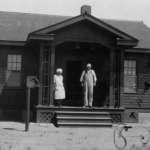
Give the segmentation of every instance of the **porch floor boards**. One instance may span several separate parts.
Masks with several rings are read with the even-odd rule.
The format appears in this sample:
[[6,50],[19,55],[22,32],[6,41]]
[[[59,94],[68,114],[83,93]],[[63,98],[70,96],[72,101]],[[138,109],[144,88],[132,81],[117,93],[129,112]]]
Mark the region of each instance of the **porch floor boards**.
[[97,111],[101,111],[99,112],[104,111],[109,111],[107,112],[112,111],[124,111],[124,108],[122,107],[116,107],[118,108],[110,107],[104,107],[106,106],[98,107],[94,106],[90,108],[89,107],[75,106],[64,106],[58,107],[60,106],[46,105],[37,105],[36,108],[41,109],[57,110],[68,110],[68,111],[70,110],[83,111],[81,110],[88,111],[90,110],[91,112],[92,110]]

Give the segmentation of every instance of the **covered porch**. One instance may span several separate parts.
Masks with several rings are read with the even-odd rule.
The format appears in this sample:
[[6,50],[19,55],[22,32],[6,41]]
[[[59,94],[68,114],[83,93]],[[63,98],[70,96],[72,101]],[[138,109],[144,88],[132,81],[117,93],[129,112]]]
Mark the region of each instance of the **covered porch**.
[[61,44],[56,48],[55,63],[55,68],[59,68],[59,67],[63,68],[64,84],[66,91],[66,98],[63,102],[64,107],[65,106],[78,106],[82,107],[83,105],[83,88],[81,85],[80,81],[80,77],[82,72],[85,68],[86,64],[89,62],[91,63],[97,75],[98,81],[96,86],[94,90],[94,102],[93,106],[97,107],[108,106],[109,104],[108,100],[109,98],[109,52],[108,48],[102,46],[102,45],[95,43],[74,42],[66,42]]
[[[37,116],[37,122],[50,122],[52,118],[55,111],[58,110],[82,109],[83,103],[82,94],[82,89],[79,82],[81,73],[86,63],[90,62],[97,75],[98,81],[96,88],[94,90],[94,105],[93,110],[98,111],[104,111],[112,112],[112,114],[118,114],[121,116],[123,110],[122,107],[122,103],[120,97],[120,93],[123,88],[123,72],[124,50],[125,49],[135,46],[137,44],[137,40],[134,38],[92,16],[89,14],[83,12],[82,14],[76,17],[67,20],[52,26],[47,27],[31,33],[29,34],[28,39],[29,43],[37,43],[39,46],[39,72],[38,74],[40,83],[40,87],[38,93],[38,105],[36,106]],[[53,88],[53,76],[57,67],[64,69],[64,81],[66,92],[66,99],[64,100],[62,108],[54,107]],[[120,121],[122,121],[122,117],[120,117]]]

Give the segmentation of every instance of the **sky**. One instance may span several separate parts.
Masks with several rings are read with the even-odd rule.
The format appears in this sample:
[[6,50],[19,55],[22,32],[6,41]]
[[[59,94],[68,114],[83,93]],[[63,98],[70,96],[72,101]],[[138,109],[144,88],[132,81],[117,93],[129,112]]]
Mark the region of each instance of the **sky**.
[[91,6],[92,8],[92,15],[99,18],[114,19],[125,20],[142,21],[147,25],[150,27],[150,0],[0,0],[0,11],[18,12],[33,13],[47,14],[60,15],[71,16],[75,16],[80,14],[80,7],[85,4]]

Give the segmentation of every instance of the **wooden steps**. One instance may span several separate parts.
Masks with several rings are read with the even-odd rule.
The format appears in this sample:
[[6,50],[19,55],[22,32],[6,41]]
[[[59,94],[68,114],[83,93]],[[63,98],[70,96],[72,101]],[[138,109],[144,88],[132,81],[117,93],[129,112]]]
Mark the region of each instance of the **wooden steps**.
[[[65,126],[75,126],[75,122],[76,124],[76,126],[85,126],[89,125],[86,123],[94,122],[99,123],[99,125],[95,124],[95,128],[96,127],[103,126],[110,126],[111,122],[115,123],[119,123],[123,122],[125,109],[121,107],[117,108],[111,107],[97,107],[95,106],[91,108],[85,107],[87,108],[74,106],[60,106],[62,107],[54,106],[48,106],[38,105],[37,107],[36,105],[37,117],[37,122],[50,123],[50,122],[55,124],[56,126],[60,127],[64,125]],[[80,125],[79,123],[82,122],[84,123],[84,125],[81,123]],[[92,126],[91,124],[88,126]],[[84,121],[82,121],[83,119]],[[69,123],[70,121],[70,125]],[[78,124],[77,123],[78,122],[79,122]],[[66,122],[68,123],[65,123]]]
[[112,125],[112,120],[109,112],[103,112],[105,111],[99,112],[95,111],[91,109],[85,111],[84,109],[80,109],[82,110],[74,111],[76,110],[70,111],[72,110],[55,111],[55,119],[54,123],[56,127],[88,127],[111,127]]

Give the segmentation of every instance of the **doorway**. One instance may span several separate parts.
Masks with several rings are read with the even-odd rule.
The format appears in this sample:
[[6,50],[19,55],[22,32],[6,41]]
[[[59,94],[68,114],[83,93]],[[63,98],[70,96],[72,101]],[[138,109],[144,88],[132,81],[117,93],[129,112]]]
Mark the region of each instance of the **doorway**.
[[98,107],[100,107],[107,106],[109,102],[109,62],[107,58],[103,55],[99,56],[99,59],[96,59],[91,62],[94,70],[96,74],[97,78],[97,82],[96,87],[94,87],[93,104],[93,106]]
[[[69,106],[83,106],[83,90],[80,83],[80,77],[85,65],[82,61],[67,61],[66,66],[66,102],[65,104]],[[98,107],[102,107],[107,105],[109,100],[109,71],[107,65],[108,62],[106,60],[105,64],[106,63],[105,65],[103,60],[103,65],[102,67],[100,61],[96,61],[98,62],[92,62],[93,68],[95,70],[97,77],[97,84],[95,88],[94,87],[93,105],[93,106]]]
[[83,68],[82,61],[70,60],[66,62],[66,95],[67,105],[72,106],[81,106],[83,105],[82,96],[82,88],[80,83],[80,79],[81,73]]

